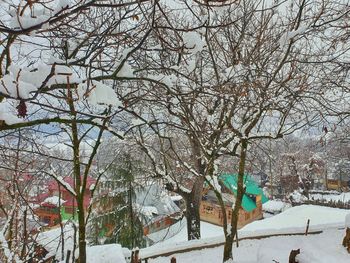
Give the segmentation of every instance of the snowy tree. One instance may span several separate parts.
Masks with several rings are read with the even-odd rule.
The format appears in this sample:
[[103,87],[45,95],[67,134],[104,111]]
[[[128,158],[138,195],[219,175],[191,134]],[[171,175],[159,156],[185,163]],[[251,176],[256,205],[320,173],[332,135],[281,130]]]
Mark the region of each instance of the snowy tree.
[[1,238],[0,245],[1,249],[0,257],[2,262],[9,262],[13,261],[20,262],[26,262],[34,251],[34,246],[37,245],[36,238],[36,233],[41,226],[33,210],[33,201],[38,193],[40,193],[42,183],[45,179],[41,177],[40,170],[46,168],[46,162],[39,158],[33,152],[42,146],[35,142],[35,136],[29,131],[19,129],[1,138],[0,155],[1,164],[0,175],[1,184],[0,207],[1,211],[0,218],[1,230],[0,234]]
[[[149,34],[152,27],[148,19],[154,11],[151,1],[117,3],[113,1],[42,1],[6,1],[1,6],[0,32],[1,36],[0,75],[1,79],[0,96],[0,130],[4,132],[20,128],[36,126],[42,124],[54,124],[51,133],[65,133],[68,138],[67,142],[71,148],[70,152],[72,167],[72,176],[75,182],[74,189],[65,184],[53,167],[47,173],[54,178],[75,197],[78,208],[79,238],[79,262],[86,262],[85,222],[86,218],[83,207],[83,199],[86,184],[103,132],[107,130],[120,138],[122,137],[118,132],[108,128],[111,118],[123,109],[122,96],[128,93],[122,83],[135,79],[128,60],[140,47]],[[87,156],[82,156],[81,144],[90,141],[92,145]]]
[[89,224],[91,225],[90,234],[96,240],[92,243],[102,243],[106,244],[113,243],[118,243],[131,249],[137,247],[143,247],[145,243],[143,232],[143,228],[140,217],[135,208],[136,189],[141,188],[134,179],[141,172],[136,160],[126,153],[121,156],[117,159],[117,163],[110,165],[103,179],[98,188],[98,193],[93,202],[95,207],[90,218]]
[[[221,156],[239,156],[237,167],[239,176],[237,200],[235,204],[230,228],[226,228],[228,222],[224,223],[224,230],[226,239],[224,261],[232,259],[232,245],[237,226],[238,213],[244,191],[243,182],[249,146],[252,142],[267,139],[278,139],[316,121],[321,108],[324,115],[342,111],[341,107],[337,107],[336,100],[345,101],[341,87],[337,95],[337,85],[332,85],[327,77],[314,77],[334,66],[341,53],[339,49],[330,58],[328,50],[331,41],[329,37],[321,49],[315,49],[312,43],[324,38],[332,28],[332,23],[342,19],[342,15],[337,16],[329,21],[329,16],[335,16],[335,9],[345,16],[346,12],[338,2],[334,1],[324,6],[318,5],[310,10],[306,1],[297,5],[284,3],[272,5],[259,3],[239,3],[206,9],[200,4],[188,7],[193,15],[192,20],[188,18],[179,19],[180,13],[168,11],[166,25],[163,30],[167,32],[167,43],[179,43],[178,49],[183,51],[176,56],[169,54],[156,61],[152,56],[153,67],[149,65],[149,72],[159,72],[159,67],[163,75],[158,75],[159,82],[149,88],[145,100],[154,104],[148,113],[155,118],[155,122],[148,122],[150,130],[159,136],[161,145],[158,149],[148,146],[143,137],[139,140],[144,149],[153,160],[155,170],[168,181],[172,190],[184,191],[192,196],[186,209],[194,209],[193,218],[189,220],[188,231],[189,239],[199,237],[199,219],[196,209],[204,179],[217,175],[216,162]],[[193,176],[192,187],[186,188],[168,175],[170,168],[174,163],[181,166],[182,170]],[[191,162],[187,162],[175,152],[173,131],[184,136],[192,156]],[[172,29],[182,27],[187,21],[190,26],[183,32],[177,32]],[[163,159],[161,165],[152,151],[158,152]],[[315,61],[319,61],[313,68],[309,65]],[[172,133],[163,126],[171,127]],[[216,193],[220,199],[220,191]],[[328,68],[323,67],[328,62]],[[184,12],[187,16],[191,12]]]

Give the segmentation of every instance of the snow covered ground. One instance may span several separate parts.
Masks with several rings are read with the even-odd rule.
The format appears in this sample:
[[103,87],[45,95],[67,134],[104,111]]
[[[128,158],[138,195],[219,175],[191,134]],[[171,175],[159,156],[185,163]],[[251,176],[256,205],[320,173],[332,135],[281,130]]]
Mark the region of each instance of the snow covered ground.
[[110,245],[105,245],[88,247],[87,250],[87,263],[126,263],[122,248],[119,244],[108,244]]
[[[304,232],[307,224],[307,220],[310,219],[310,231],[322,229],[326,229],[322,234],[305,236],[286,236],[274,237],[257,240],[244,240],[240,242],[240,247],[234,250],[236,257],[234,262],[260,263],[277,261],[281,263],[288,262],[289,250],[301,248],[301,254],[299,255],[300,263],[333,262],[341,263],[350,262],[350,256],[341,245],[342,239],[345,231],[337,229],[344,226],[346,215],[350,213],[350,210],[341,209],[310,205],[302,205],[291,208],[273,217],[254,222],[239,230],[238,236],[241,237],[283,233],[291,233]],[[201,226],[202,240],[186,241],[187,237],[186,228],[173,237],[156,245],[141,250],[141,256],[144,257],[154,254],[164,253],[178,249],[188,248],[192,246],[215,244],[224,241],[223,233],[221,227],[202,222]],[[180,263],[192,262],[191,263],[199,262],[203,263],[208,262],[221,262],[223,246],[214,248],[194,251],[181,254],[174,254]],[[156,263],[170,262],[169,257],[162,257],[149,261]],[[322,259],[318,260],[318,254]]]
[[[281,213],[272,217],[250,223],[238,231],[239,237],[255,235],[260,235],[278,233],[284,233],[303,232],[305,229],[307,224],[307,220],[310,219],[310,230],[317,230],[329,227],[343,227],[344,225],[345,216],[350,212],[350,210],[340,209],[320,206],[308,205],[301,205],[288,209]],[[222,227],[201,221],[201,237],[209,242],[214,242],[214,240],[219,242],[224,240]],[[187,240],[187,228],[183,227],[179,233],[168,239],[155,244],[151,247],[144,249],[148,251],[154,248],[181,245]]]
[[[321,234],[305,236],[283,236],[241,241],[239,248],[234,248],[235,262],[244,263],[272,263],[276,261],[280,263],[288,262],[289,250],[301,248],[301,253],[298,257],[301,263],[324,263],[334,262],[341,263],[350,262],[350,256],[341,245],[342,239],[345,233],[344,229],[338,229],[344,226],[346,216],[350,214],[350,210],[310,205],[301,205],[289,209],[273,217],[253,222],[240,230],[238,234],[240,238],[244,237],[280,233],[293,233],[305,231],[306,223],[310,218],[310,231],[321,229],[325,231]],[[224,241],[222,228],[202,221],[201,228],[202,240],[187,241],[186,221],[183,221],[184,227],[173,237],[147,248],[141,249],[140,254],[142,258],[152,255],[164,253],[200,245],[216,244]],[[105,245],[87,248],[88,262],[96,263],[124,262],[117,260],[123,253],[119,245]],[[181,254],[174,254],[180,263],[190,262],[211,263],[221,262],[223,247],[219,246],[215,248],[199,250]],[[56,249],[60,242],[60,228],[40,233],[39,240],[51,253],[60,257],[60,248]],[[73,245],[72,234],[73,230],[69,223],[65,228],[65,250]],[[161,257],[148,261],[154,263],[170,263],[169,257]]]
[[[87,263],[126,263],[125,258],[126,253],[124,249],[118,244],[110,244],[108,245],[104,245],[87,247]],[[48,257],[55,255],[56,259],[61,259],[61,253],[62,245],[60,236],[61,232],[61,228],[56,228],[39,234],[38,238],[38,242],[43,245],[49,252]],[[64,240],[64,252],[65,258],[67,254],[67,250],[73,251],[74,241],[73,237],[74,235],[74,230],[71,224],[65,224],[63,231],[65,239]],[[61,262],[66,262],[65,260]]]
[[[182,243],[187,240],[187,229],[186,225],[187,223],[185,217],[181,222],[182,226],[179,230],[177,234],[174,235],[170,238],[156,243],[152,246],[153,248],[160,247],[164,247],[165,245],[177,243]],[[223,236],[223,231],[222,227],[218,226],[208,223],[202,221],[201,224],[201,235],[202,239],[206,239],[216,237]]]
[[252,232],[256,233],[261,232],[277,233],[281,232],[298,231],[305,229],[308,219],[310,219],[310,230],[316,230],[325,228],[330,227],[344,227],[345,217],[350,211],[349,210],[311,205],[301,205],[289,209],[280,214],[266,219],[253,222],[241,229],[241,232]]
[[[332,262],[343,263],[350,262],[350,254],[342,247],[341,242],[344,235],[344,230],[335,230],[333,229],[317,235],[301,236],[288,236],[274,237],[257,240],[244,240],[239,243],[239,248],[234,247],[233,254],[235,263],[271,263],[275,262],[284,263],[288,262],[289,253],[293,249],[300,249],[301,253],[297,257],[300,263],[328,263]],[[217,263],[222,262],[222,256],[223,246],[210,249],[199,250],[181,254],[175,254],[177,261],[183,263]],[[148,261],[151,263],[169,263],[171,257],[161,257]]]
[[[47,256],[48,257],[54,256],[58,259],[62,258],[61,257],[62,245],[61,233],[61,229],[62,228],[59,227],[43,232],[38,235],[38,243],[44,246],[49,253]],[[67,254],[67,250],[69,250],[73,251],[74,241],[74,230],[72,224],[68,223],[64,225],[63,232],[64,239],[63,252],[65,256]]]

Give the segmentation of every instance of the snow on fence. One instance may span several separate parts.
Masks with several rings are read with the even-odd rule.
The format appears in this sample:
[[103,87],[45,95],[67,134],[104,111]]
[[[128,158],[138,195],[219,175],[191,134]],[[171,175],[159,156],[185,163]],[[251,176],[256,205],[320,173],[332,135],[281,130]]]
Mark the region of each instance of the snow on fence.
[[294,206],[307,205],[315,205],[328,207],[344,209],[350,209],[350,201],[344,202],[340,200],[337,201],[333,200],[327,200],[321,199],[323,200],[306,200],[299,202],[291,201],[293,208]]
[[313,190],[309,192],[309,198],[306,198],[306,197],[299,194],[292,194],[292,198],[291,200],[292,206],[305,205],[303,204],[310,205],[316,205],[337,208],[346,209],[350,209],[350,192],[327,191],[319,191]]
[[[160,257],[167,257],[177,253],[185,253],[190,252],[196,250],[208,249],[213,248],[224,245],[225,242],[222,239],[224,238],[214,238],[201,240],[197,240],[189,241],[182,245],[176,248],[172,247],[172,249],[166,248],[161,251],[157,250],[158,251],[152,251],[152,250],[148,252],[149,249],[147,248],[141,250],[137,253],[138,257],[137,256],[137,261],[131,261],[131,263],[136,263],[143,262],[147,263],[149,259]],[[308,222],[305,230],[298,232],[293,232],[266,234],[251,236],[238,237],[238,242],[243,240],[260,239],[279,236],[307,235],[316,234],[321,234],[324,230],[317,230],[309,231],[309,222]]]

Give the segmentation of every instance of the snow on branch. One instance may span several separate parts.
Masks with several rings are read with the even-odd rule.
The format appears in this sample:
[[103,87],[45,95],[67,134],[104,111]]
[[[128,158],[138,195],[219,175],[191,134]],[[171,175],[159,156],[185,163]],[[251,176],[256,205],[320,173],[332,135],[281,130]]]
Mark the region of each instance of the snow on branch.
[[63,177],[62,176],[58,176],[55,172],[51,166],[51,170],[48,174],[55,179],[57,183],[61,185],[69,192],[74,196],[78,196],[77,195],[75,191],[68,182],[65,182]]
[[9,73],[3,76],[0,80],[0,95],[5,97],[25,100],[33,98],[40,88],[49,87],[53,85],[61,84],[74,83],[80,83],[81,81],[73,72],[71,68],[67,66],[55,64],[51,65],[40,63],[37,68],[31,69],[26,67],[20,68],[12,64],[9,68]]

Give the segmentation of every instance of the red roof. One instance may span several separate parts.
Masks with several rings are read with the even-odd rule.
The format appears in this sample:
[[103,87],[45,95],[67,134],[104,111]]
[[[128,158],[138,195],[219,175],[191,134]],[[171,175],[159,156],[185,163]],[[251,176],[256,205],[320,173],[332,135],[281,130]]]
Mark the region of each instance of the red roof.
[[57,207],[57,206],[53,204],[48,202],[43,202],[45,203],[41,203],[40,206],[43,207],[48,207],[53,208]]
[[[48,184],[48,189],[52,191],[57,190],[58,190],[58,184],[56,180],[50,180]],[[74,178],[68,176],[63,179],[66,183],[68,183],[74,190],[75,181],[74,183]],[[96,181],[95,179],[91,177],[87,177],[87,181],[86,188],[87,189],[89,190],[92,185],[96,183]],[[64,191],[63,187],[61,187],[61,190]]]
[[[43,201],[47,198],[56,194],[54,192],[59,190],[59,186],[56,180],[50,180],[47,184],[47,190],[48,192],[40,194],[34,197],[31,201],[34,203],[40,204],[41,206],[54,207],[54,205]],[[72,207],[77,205],[75,199],[71,193],[66,191],[64,187],[61,186],[60,189],[62,191],[62,195],[61,198],[65,200],[64,201],[61,205],[65,207]],[[91,197],[90,187],[97,182],[96,181],[93,177],[88,177],[86,187],[87,191],[85,192],[83,202],[84,208],[87,208],[90,203]],[[66,176],[63,180],[67,183],[74,189],[74,179],[71,177]]]

